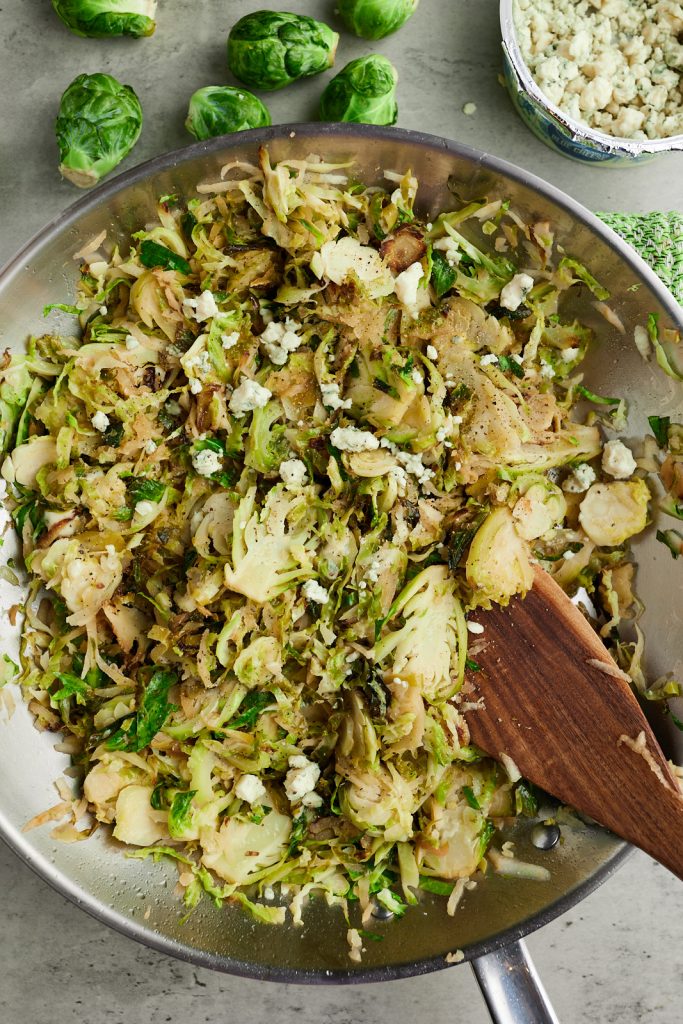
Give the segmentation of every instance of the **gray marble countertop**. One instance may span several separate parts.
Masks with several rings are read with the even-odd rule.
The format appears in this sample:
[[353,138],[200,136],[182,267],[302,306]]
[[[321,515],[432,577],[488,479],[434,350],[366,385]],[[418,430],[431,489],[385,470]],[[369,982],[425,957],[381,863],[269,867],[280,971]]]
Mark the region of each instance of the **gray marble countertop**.
[[[0,845],[0,885],[3,895],[3,924],[0,933],[0,1020],[5,1024],[123,1024],[239,1020],[257,1024],[279,1018],[287,1024],[342,1024],[449,1020],[485,1024],[488,1018],[470,971],[465,967],[422,978],[355,988],[317,989],[265,984],[210,973],[154,953],[106,929],[53,892],[4,847]],[[60,94],[78,72],[107,71],[136,88],[147,116],[142,136],[126,167],[190,141],[183,128],[188,97],[198,87],[227,81],[224,41],[231,23],[258,5],[249,0],[160,0],[159,27],[153,39],[99,41],[76,38],[60,25],[46,0],[10,0],[0,6],[0,36],[4,43],[0,82],[4,103],[0,160],[1,262],[77,196],[75,188],[59,179],[52,126]],[[593,209],[643,212],[655,209],[683,210],[681,159],[673,154],[639,168],[612,170],[577,165],[548,150],[520,124],[499,81],[500,45],[496,0],[426,0],[404,31],[373,46],[344,34],[338,63],[377,49],[393,59],[401,72],[399,125],[447,136],[507,159],[554,183]],[[606,884],[571,911],[530,937],[528,944],[562,1022],[675,1024],[681,1020],[683,891],[676,879],[638,852]],[[321,81],[312,80],[267,98],[275,123],[314,119]],[[334,0],[287,0],[283,7],[333,21]],[[470,101],[477,111],[468,117],[461,110]]]

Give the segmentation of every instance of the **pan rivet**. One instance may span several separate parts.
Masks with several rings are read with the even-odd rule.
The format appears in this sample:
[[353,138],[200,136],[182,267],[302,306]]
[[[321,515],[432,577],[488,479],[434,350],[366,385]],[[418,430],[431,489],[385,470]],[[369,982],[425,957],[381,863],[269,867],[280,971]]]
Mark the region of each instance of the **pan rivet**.
[[394,916],[392,912],[385,907],[379,904],[375,904],[372,914],[374,918],[381,920],[390,920]]
[[560,838],[560,828],[554,824],[544,825],[546,824],[538,824],[532,829],[531,840],[533,845],[542,850],[550,850],[557,844]]

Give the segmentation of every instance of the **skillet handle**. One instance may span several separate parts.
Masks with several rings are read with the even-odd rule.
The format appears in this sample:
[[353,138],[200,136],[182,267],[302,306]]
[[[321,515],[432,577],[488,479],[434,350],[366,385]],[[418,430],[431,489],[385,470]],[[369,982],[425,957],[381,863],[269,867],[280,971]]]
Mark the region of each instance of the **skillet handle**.
[[471,966],[488,1008],[493,1024],[560,1024],[524,943],[520,940],[472,961]]

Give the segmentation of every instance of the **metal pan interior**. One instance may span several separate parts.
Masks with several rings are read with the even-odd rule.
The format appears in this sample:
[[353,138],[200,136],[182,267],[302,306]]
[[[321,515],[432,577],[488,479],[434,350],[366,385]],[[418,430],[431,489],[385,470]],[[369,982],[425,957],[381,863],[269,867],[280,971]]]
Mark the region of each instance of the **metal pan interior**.
[[[595,826],[562,829],[562,842],[546,853],[531,844],[531,825],[522,823],[516,837],[518,856],[548,866],[553,876],[549,883],[491,877],[466,895],[454,918],[445,913],[445,899],[427,896],[400,921],[374,921],[371,928],[383,941],[368,942],[361,966],[350,963],[342,913],[319,900],[308,907],[303,927],[255,924],[239,907],[217,910],[207,899],[183,925],[183,908],[175,892],[175,867],[125,858],[123,848],[101,829],[90,841],[69,845],[50,840],[49,827],[21,833],[25,821],[55,803],[54,780],[67,766],[67,758],[53,750],[54,736],[35,731],[20,698],[13,718],[0,724],[0,834],[25,861],[62,893],[106,923],[166,953],[229,972],[277,980],[327,982],[379,980],[422,973],[445,966],[445,953],[460,948],[470,959],[536,927],[572,905],[606,877],[628,851],[622,842]],[[189,196],[200,181],[214,180],[221,166],[234,157],[253,159],[259,144],[268,142],[273,159],[317,153],[329,160],[353,159],[363,181],[380,181],[384,169],[412,169],[420,181],[420,211],[432,216],[458,199],[508,197],[522,214],[552,222],[559,242],[611,289],[613,308],[627,327],[624,337],[597,313],[585,288],[573,301],[576,314],[599,329],[599,342],[587,366],[587,378],[593,391],[626,396],[630,407],[628,437],[643,436],[649,414],[681,416],[681,391],[657,367],[643,362],[633,343],[633,325],[644,322],[648,312],[660,312],[663,323],[682,325],[683,313],[660,282],[630,248],[588,212],[560,192],[504,162],[442,139],[404,131],[357,126],[302,125],[273,128],[199,144],[151,161],[88,194],[34,238],[0,274],[0,346],[21,349],[28,334],[47,330],[40,312],[46,303],[68,299],[78,271],[71,254],[104,228],[112,240],[123,239],[153,215],[156,197],[176,191]],[[683,605],[673,597],[680,589],[680,569],[650,529],[637,544],[639,593],[646,605],[642,624],[648,638],[648,667],[653,676],[683,669],[681,645]],[[661,737],[670,756],[676,756],[671,733]],[[5,589],[0,600],[5,607],[18,599]],[[2,550],[3,560],[15,553],[8,540]]]

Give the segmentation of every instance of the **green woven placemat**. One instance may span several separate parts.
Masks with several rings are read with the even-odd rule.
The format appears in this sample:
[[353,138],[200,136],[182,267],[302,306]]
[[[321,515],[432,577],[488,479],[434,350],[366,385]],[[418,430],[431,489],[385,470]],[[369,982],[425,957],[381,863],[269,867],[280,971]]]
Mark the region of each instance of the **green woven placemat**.
[[599,217],[636,249],[667,286],[679,303],[683,304],[683,214],[674,212],[639,215],[599,212]]

